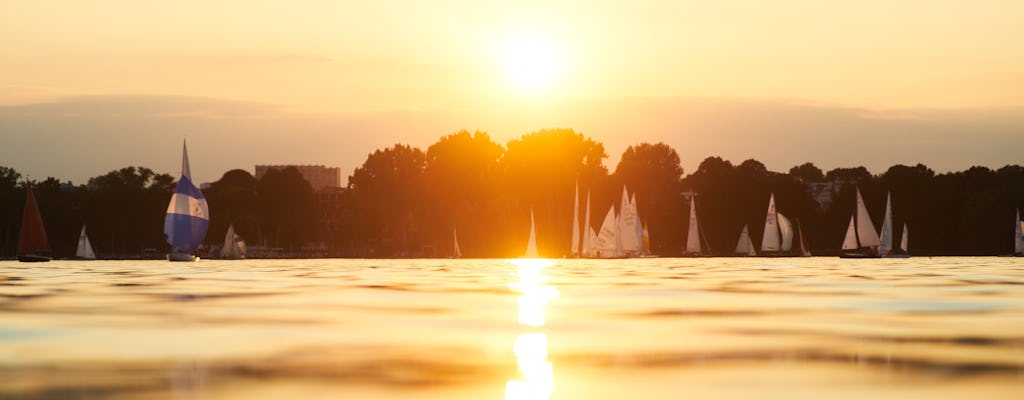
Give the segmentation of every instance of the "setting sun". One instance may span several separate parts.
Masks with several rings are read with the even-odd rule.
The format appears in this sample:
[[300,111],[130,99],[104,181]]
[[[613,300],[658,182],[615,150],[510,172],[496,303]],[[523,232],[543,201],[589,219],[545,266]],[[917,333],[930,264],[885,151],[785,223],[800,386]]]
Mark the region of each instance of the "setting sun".
[[506,44],[503,56],[503,66],[509,78],[511,86],[517,90],[529,92],[543,92],[551,89],[555,82],[562,67],[559,48],[554,40],[533,32],[520,34],[512,38]]

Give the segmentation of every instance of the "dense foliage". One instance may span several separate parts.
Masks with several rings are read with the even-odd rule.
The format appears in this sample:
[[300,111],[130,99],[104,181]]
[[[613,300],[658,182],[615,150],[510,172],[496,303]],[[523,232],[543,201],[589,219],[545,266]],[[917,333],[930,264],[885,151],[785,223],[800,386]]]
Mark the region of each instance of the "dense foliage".
[[[315,192],[295,169],[269,171],[260,181],[244,170],[230,170],[204,190],[212,213],[207,245],[220,243],[229,222],[249,244],[283,249],[294,254],[312,247],[332,256],[392,257],[452,255],[453,229],[457,229],[464,256],[491,257],[517,256],[524,250],[531,209],[535,215],[540,253],[549,257],[568,254],[571,231],[574,183],[580,183],[581,219],[588,196],[591,204],[590,226],[597,231],[610,207],[618,207],[623,188],[636,197],[641,218],[649,227],[653,252],[663,255],[680,255],[686,234],[690,193],[694,193],[704,236],[714,254],[730,255],[745,224],[755,244],[760,244],[769,194],[774,193],[778,210],[800,226],[815,254],[836,254],[854,206],[855,189],[859,187],[876,226],[880,227],[887,191],[892,195],[896,238],[905,222],[910,228],[911,253],[919,255],[1001,254],[1010,252],[1013,215],[1024,203],[1024,167],[1013,165],[994,170],[977,166],[964,171],[938,174],[923,165],[897,165],[876,176],[863,167],[833,169],[825,172],[809,162],[795,166],[786,173],[773,172],[754,159],[735,164],[718,157],[709,157],[685,177],[677,151],[662,143],[641,143],[626,149],[612,173],[602,163],[607,156],[602,144],[570,129],[552,129],[526,134],[503,145],[494,142],[487,133],[461,131],[443,137],[425,150],[401,144],[373,152],[349,178],[347,187]],[[52,178],[33,183],[55,255],[71,255],[82,223],[87,223],[94,247],[101,257],[167,251],[161,232],[164,215],[175,178],[141,167],[127,167],[91,179],[79,186]],[[0,256],[13,257],[24,199],[25,182],[15,170],[0,165]]]

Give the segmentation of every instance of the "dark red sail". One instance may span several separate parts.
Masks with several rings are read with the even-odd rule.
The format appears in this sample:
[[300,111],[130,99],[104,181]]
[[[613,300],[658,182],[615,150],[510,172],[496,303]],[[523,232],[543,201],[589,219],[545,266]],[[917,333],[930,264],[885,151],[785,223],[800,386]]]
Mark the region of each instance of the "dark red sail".
[[27,195],[21,227],[18,250],[18,255],[23,255],[50,250],[42,218],[38,208],[32,188],[28,185],[27,190]]

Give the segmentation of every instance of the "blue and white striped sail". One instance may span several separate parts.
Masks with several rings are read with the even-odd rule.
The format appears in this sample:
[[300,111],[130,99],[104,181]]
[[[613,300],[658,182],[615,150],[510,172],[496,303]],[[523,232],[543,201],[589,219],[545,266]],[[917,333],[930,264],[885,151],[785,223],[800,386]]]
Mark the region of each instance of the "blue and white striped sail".
[[167,242],[176,249],[189,253],[193,253],[203,241],[207,232],[209,221],[209,212],[207,203],[202,192],[192,183],[187,153],[187,148],[183,142],[183,154],[181,175],[170,201],[164,223],[164,235]]

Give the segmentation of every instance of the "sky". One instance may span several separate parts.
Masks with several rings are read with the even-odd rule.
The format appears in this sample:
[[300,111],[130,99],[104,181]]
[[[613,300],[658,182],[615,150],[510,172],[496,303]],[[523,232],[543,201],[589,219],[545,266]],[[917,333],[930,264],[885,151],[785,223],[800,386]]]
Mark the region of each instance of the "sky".
[[269,163],[338,165],[346,176],[372,151],[401,142],[425,148],[442,136],[462,129],[487,131],[500,142],[543,128],[573,128],[605,144],[610,170],[629,144],[663,141],[678,150],[688,173],[706,156],[720,156],[738,163],[752,157],[781,172],[807,160],[825,169],[863,165],[878,174],[890,165],[923,163],[940,172],[980,165],[995,167],[1024,161],[1024,31],[1024,1],[967,1],[563,1],[214,1],[4,1],[0,5],[0,163],[37,179],[49,176],[79,182],[129,164],[177,175],[181,140],[187,138],[195,181],[215,181],[225,170]]

